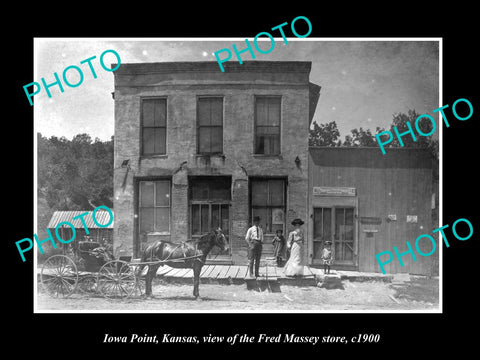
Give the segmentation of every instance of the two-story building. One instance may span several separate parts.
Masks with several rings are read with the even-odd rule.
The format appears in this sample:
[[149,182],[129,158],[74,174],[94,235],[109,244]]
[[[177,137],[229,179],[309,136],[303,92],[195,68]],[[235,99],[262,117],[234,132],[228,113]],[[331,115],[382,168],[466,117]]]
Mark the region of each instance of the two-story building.
[[308,132],[319,96],[320,86],[308,82],[312,62],[297,62],[247,61],[242,64],[231,62],[225,64],[225,72],[219,71],[217,62],[184,62],[123,64],[115,73],[115,121],[114,196],[115,222],[114,249],[116,256],[139,256],[146,244],[159,239],[177,242],[198,237],[216,227],[222,228],[230,243],[230,250],[224,254],[213,253],[214,260],[232,263],[245,263],[247,252],[244,237],[254,215],[260,216],[266,242],[265,255],[270,252],[268,247],[277,229],[288,231],[291,220],[297,217],[306,219],[308,212]]

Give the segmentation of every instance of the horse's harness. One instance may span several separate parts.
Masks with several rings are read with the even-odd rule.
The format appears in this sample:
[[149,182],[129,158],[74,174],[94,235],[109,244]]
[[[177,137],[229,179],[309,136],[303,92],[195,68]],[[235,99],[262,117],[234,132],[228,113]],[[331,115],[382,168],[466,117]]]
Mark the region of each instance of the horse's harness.
[[[185,241],[182,241],[173,249],[165,259],[161,260],[157,258],[153,256],[153,247],[150,251],[150,257],[151,261],[143,264],[154,264],[166,262],[183,262],[193,259],[194,261],[198,261],[203,264],[206,262],[200,258],[204,255],[202,251],[198,249],[198,243],[195,243],[195,255],[187,256],[185,251],[186,243]],[[182,248],[183,256],[182,258],[174,259],[169,259],[175,251],[181,247]],[[220,254],[216,254],[214,260],[218,255]],[[156,258],[158,261],[153,261]],[[215,236],[218,237],[217,233]]]

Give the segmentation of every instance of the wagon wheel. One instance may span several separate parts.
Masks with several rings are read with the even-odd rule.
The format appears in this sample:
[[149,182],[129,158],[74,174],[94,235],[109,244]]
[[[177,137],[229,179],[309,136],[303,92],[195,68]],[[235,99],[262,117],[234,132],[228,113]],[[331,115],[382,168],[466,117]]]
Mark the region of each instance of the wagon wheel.
[[114,260],[109,262],[108,262],[101,267],[97,277],[97,289],[104,297],[113,298],[125,298],[130,296],[136,288],[136,277],[133,269],[127,262],[119,260]]
[[78,274],[76,265],[72,259],[63,255],[55,255],[48,258],[43,265],[41,272],[41,280],[43,288],[51,297],[68,297],[75,291],[78,281]]
[[96,277],[92,275],[84,275],[86,276],[81,276],[78,281],[77,289],[80,290],[81,293],[86,294],[92,294],[96,292]]

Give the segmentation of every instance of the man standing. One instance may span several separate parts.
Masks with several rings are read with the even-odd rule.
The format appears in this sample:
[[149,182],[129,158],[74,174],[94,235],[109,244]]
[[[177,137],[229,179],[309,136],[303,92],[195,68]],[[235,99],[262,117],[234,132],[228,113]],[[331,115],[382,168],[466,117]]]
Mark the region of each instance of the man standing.
[[259,277],[259,272],[260,260],[262,251],[263,233],[263,229],[259,226],[260,218],[259,216],[254,216],[253,221],[253,226],[248,229],[245,239],[248,245],[249,274],[253,278],[253,268],[255,262],[255,277]]

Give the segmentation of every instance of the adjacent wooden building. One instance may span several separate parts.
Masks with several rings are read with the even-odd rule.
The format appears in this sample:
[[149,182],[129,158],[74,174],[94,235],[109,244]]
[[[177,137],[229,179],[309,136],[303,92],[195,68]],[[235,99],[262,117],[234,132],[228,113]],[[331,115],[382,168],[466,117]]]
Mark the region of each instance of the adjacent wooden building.
[[[413,245],[419,235],[432,232],[432,161],[427,150],[408,148],[389,149],[385,156],[378,148],[311,147],[309,169],[309,210],[310,208],[308,255],[311,264],[321,264],[320,253],[326,240],[332,240],[336,255],[335,265],[339,268],[370,272],[381,272],[375,254],[385,251],[393,251],[393,246],[397,246],[399,253],[408,250],[406,244],[407,240]],[[429,257],[416,256],[418,261],[413,261],[411,255],[401,257],[406,266],[402,267],[396,258],[386,266],[386,272],[394,273],[430,274],[433,258],[438,255],[438,251]],[[430,252],[431,246],[428,242],[420,245],[425,247],[424,253]]]
[[[75,228],[75,244],[80,241],[92,241],[104,244],[112,244],[113,240],[113,236],[114,220],[107,227],[99,227],[93,220],[92,215],[93,211],[55,211],[52,216],[47,226],[47,227],[55,238],[55,228],[60,224],[64,222],[70,222]],[[66,225],[60,225],[58,232],[61,238],[67,240],[72,238],[72,230],[70,226]],[[101,210],[96,212],[96,220],[101,224],[107,224],[110,220],[110,214],[106,211]],[[82,217],[85,222],[84,226],[80,217],[75,219],[74,218],[84,213],[87,212],[88,214]],[[85,230],[85,225],[88,230],[89,233]]]

